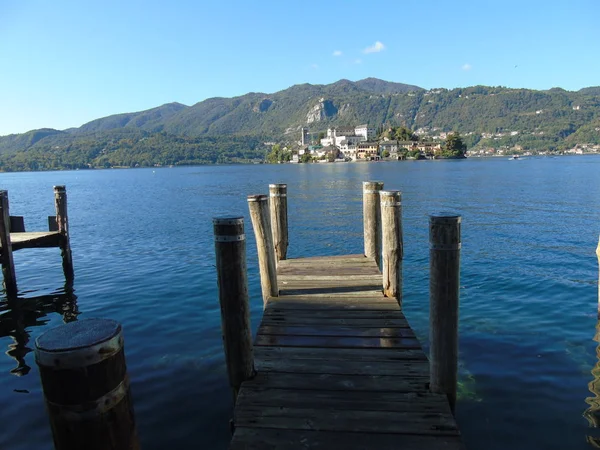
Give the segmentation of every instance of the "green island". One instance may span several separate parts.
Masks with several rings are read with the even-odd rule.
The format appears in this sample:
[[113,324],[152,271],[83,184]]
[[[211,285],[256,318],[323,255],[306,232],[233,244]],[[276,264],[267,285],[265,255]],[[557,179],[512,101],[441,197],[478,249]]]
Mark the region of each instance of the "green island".
[[145,111],[107,116],[68,130],[42,129],[0,137],[0,171],[20,171],[168,166],[202,164],[253,163],[293,161],[296,154],[298,162],[340,160],[340,154],[303,151],[312,145],[320,146],[328,130],[338,130],[365,124],[374,127],[373,138],[378,147],[359,148],[371,159],[405,159],[427,157],[485,156],[523,154],[569,154],[596,153],[600,151],[600,87],[591,87],[569,92],[557,87],[545,91],[483,86],[452,89],[425,89],[415,86],[369,78],[353,82],[345,79],[328,85],[300,84],[272,94],[252,93],[232,98],[211,98],[190,106],[177,103],[170,103]]

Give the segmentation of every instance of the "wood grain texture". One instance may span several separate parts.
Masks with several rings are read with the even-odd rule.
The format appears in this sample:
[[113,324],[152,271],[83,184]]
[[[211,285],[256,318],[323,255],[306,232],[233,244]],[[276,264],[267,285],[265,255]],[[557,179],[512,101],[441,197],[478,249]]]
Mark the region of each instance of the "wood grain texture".
[[278,270],[280,297],[268,297],[255,340],[254,349],[256,376],[242,384],[234,412],[234,433],[230,449],[318,449],[322,448],[367,449],[399,448],[416,450],[445,449],[458,450],[463,448],[458,429],[445,394],[434,394],[429,391],[430,375],[429,363],[396,298],[385,297],[382,292],[381,275],[374,258],[367,258],[361,255],[342,255],[334,257],[320,257],[279,261]]
[[68,284],[72,284],[74,278],[74,274],[72,256],[70,244],[69,225],[68,217],[67,198],[66,187],[62,185],[60,186],[54,186],[56,216],[56,220],[61,238],[59,241],[59,245],[61,252],[63,271]]
[[381,226],[380,203],[379,193],[383,188],[383,182],[373,181],[375,182],[363,182],[363,217],[364,239],[364,246],[365,256],[369,258],[373,258],[379,268],[381,251]]
[[223,342],[230,385],[235,399],[242,383],[254,375],[254,363],[250,316],[246,262],[246,248],[243,218],[217,218],[213,220],[217,276],[221,317],[221,323]]
[[263,301],[265,304],[269,297],[277,297],[279,294],[276,269],[276,258],[273,243],[273,238],[268,207],[268,197],[265,195],[253,195],[248,197],[248,204],[257,247],[261,285],[263,296]]
[[288,233],[287,195],[287,184],[270,184],[269,189],[270,195],[269,202],[271,222],[273,236],[274,250],[278,260],[285,260],[287,255],[287,249],[289,244]]
[[17,292],[16,276],[13,257],[12,253],[13,249],[11,240],[10,225],[10,220],[8,192],[3,189],[0,193],[0,244],[2,248],[1,259],[3,278],[3,286],[8,296],[15,296]]
[[458,352],[458,327],[460,271],[461,217],[457,215],[450,215],[443,214],[430,216],[429,226],[430,256],[430,348],[431,370],[431,392],[447,394],[452,410],[456,404]]
[[396,299],[399,305],[402,305],[402,268],[403,248],[402,225],[401,193],[397,191],[380,191],[381,209],[382,233],[382,266],[383,292],[385,296]]

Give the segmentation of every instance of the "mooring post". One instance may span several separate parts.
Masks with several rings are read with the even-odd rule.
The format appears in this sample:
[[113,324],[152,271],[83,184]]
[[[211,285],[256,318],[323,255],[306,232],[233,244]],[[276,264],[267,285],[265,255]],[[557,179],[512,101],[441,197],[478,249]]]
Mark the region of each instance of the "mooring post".
[[447,394],[452,412],[455,410],[457,387],[458,343],[459,291],[460,277],[461,221],[461,216],[448,213],[430,215],[429,226],[430,252],[430,386],[431,392]]
[[270,198],[269,204],[274,247],[276,254],[278,260],[285,260],[287,255],[288,242],[288,226],[287,203],[287,184],[269,184]]
[[61,235],[60,247],[61,251],[63,270],[67,282],[72,282],[74,277],[72,258],[70,243],[68,221],[66,187],[63,185],[59,186],[54,186],[55,199],[56,219],[58,230]]
[[233,391],[234,404],[242,382],[254,377],[254,368],[253,349],[250,320],[246,258],[246,248],[244,226],[244,221],[242,217],[213,218],[216,262],[223,342],[230,385]]
[[138,450],[139,446],[124,353],[124,343],[121,324],[113,320],[91,318],[65,324],[45,332],[36,339],[35,346],[36,361],[38,365],[56,450]]
[[265,195],[252,195],[247,198],[256,241],[259,263],[261,285],[264,305],[266,305],[269,297],[278,297],[278,288],[276,268],[275,254],[273,246],[273,239],[268,208],[268,197]]
[[10,218],[8,193],[5,189],[0,192],[0,234],[1,258],[3,277],[3,285],[6,292],[7,296],[14,297],[17,293],[17,287],[15,270],[12,251],[12,247],[10,235]]
[[383,292],[386,297],[395,298],[401,306],[402,304],[402,270],[403,248],[402,221],[401,196],[401,192],[397,191],[380,191],[381,215],[382,237],[382,256]]
[[599,268],[599,272],[598,291],[598,319],[600,319],[600,236],[599,239],[598,245],[596,249],[596,253],[598,260]]
[[363,182],[363,213],[364,235],[364,251],[366,257],[374,258],[379,268],[381,268],[381,263],[380,259],[381,251],[381,226],[380,197],[379,193],[383,188],[383,182],[374,181]]

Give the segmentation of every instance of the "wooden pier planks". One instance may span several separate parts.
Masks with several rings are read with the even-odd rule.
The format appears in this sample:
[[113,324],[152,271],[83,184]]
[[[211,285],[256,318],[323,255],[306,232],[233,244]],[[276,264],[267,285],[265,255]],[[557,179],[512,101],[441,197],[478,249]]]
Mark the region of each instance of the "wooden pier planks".
[[335,257],[319,257],[278,261],[278,278],[280,297],[269,297],[254,345],[256,376],[242,385],[234,411],[235,432],[229,449],[404,449],[408,450],[435,449],[457,450],[464,449],[457,426],[445,395],[429,393],[429,363],[396,300],[384,297],[381,292],[381,274],[374,260],[360,255],[346,255]]
[[[10,233],[10,237],[13,251],[14,251],[26,248],[37,248],[58,247],[60,243],[61,235],[59,232],[19,232],[17,233]],[[0,251],[1,253],[1,246]]]

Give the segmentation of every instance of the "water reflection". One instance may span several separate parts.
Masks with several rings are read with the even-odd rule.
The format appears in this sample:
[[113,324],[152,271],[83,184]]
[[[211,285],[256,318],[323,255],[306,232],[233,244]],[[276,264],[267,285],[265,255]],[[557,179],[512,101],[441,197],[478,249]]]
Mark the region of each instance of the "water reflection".
[[61,315],[65,323],[76,320],[79,313],[76,302],[77,298],[72,287],[67,284],[64,288],[51,294],[32,297],[20,297],[6,298],[0,301],[0,338],[9,337],[14,341],[8,347],[6,354],[16,361],[17,366],[10,371],[13,375],[20,376],[26,375],[31,369],[26,362],[26,355],[32,351],[28,346],[30,339],[30,328],[47,324],[49,320],[48,315],[52,313],[57,313]]
[[[596,325],[596,331],[593,340],[597,342],[599,345],[596,346],[596,354],[597,360],[591,372],[593,379],[588,384],[588,389],[594,396],[587,397],[585,401],[589,406],[583,414],[583,415],[587,420],[591,428],[598,428],[600,424],[600,321]],[[587,435],[586,440],[593,448],[600,448],[600,438],[595,436]]]

